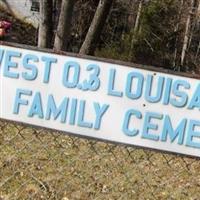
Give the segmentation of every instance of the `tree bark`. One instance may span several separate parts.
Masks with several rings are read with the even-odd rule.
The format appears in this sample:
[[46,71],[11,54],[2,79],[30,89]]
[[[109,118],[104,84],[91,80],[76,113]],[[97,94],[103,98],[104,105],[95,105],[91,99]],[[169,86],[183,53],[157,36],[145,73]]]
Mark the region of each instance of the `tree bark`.
[[191,25],[191,21],[193,13],[193,9],[195,2],[195,0],[191,0],[191,7],[188,14],[186,23],[186,27],[184,37],[183,46],[181,56],[181,66],[183,66],[185,61],[185,58],[188,46],[190,33]]
[[82,54],[86,54],[93,55],[95,51],[97,43],[99,42],[100,35],[102,31],[105,24],[106,20],[111,8],[113,1],[114,0],[100,0],[95,14],[89,29],[87,33],[86,37],[82,45],[79,53]]
[[53,0],[40,0],[40,19],[38,35],[38,47],[45,48],[50,48],[51,46],[52,39],[53,35],[53,14],[52,16],[53,10]]
[[139,0],[139,3],[136,17],[135,24],[133,30],[133,32],[131,38],[131,42],[129,56],[129,60],[132,61],[132,53],[134,49],[135,34],[138,32],[140,21],[141,16],[142,12],[143,4],[143,0]]
[[61,10],[59,20],[57,29],[55,37],[54,45],[54,49],[59,50],[67,51],[67,46],[70,36],[71,23],[73,11],[74,6],[75,2],[75,0],[62,0]]
[[[196,23],[198,31],[199,34],[200,30],[200,0],[199,0],[198,5],[196,17]],[[200,38],[199,41],[197,42],[199,42],[196,53],[195,59],[195,63],[196,65],[199,57],[200,47]]]
[[176,60],[177,61],[178,45],[179,35],[178,33],[180,25],[182,11],[183,9],[184,0],[181,0],[180,2],[179,13],[178,11],[178,15],[177,19],[178,17],[177,23],[175,27],[174,32],[176,35],[175,41],[174,52],[173,65],[174,70],[177,64]]
[[143,4],[143,0],[139,0],[139,4],[137,14],[134,28],[134,32],[136,32],[138,29],[141,16]]
[[197,21],[196,22],[198,26],[200,23],[200,0],[198,2],[197,12],[196,17]]
[[199,42],[196,53],[195,58],[195,62],[194,62],[196,65],[199,57],[200,47],[200,40]]

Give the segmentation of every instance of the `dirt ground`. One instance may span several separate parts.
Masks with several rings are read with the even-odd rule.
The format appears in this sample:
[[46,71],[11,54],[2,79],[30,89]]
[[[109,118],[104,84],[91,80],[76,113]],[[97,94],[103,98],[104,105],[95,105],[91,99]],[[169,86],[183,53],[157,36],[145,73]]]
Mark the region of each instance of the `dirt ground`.
[[11,42],[24,44],[31,45],[36,45],[36,38],[37,30],[32,26],[28,24],[24,23],[21,21],[15,18],[11,15],[8,13],[4,11],[0,8],[0,20],[6,20],[12,23],[12,26],[10,31],[5,38],[1,38],[1,40]]

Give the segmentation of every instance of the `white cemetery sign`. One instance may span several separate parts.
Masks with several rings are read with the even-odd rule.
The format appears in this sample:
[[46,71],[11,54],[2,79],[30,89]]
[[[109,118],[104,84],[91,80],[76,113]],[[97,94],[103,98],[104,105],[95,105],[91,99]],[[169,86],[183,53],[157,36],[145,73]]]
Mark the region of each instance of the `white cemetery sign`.
[[81,136],[130,145],[166,151],[200,157],[200,81],[197,79],[176,75],[169,74],[164,72],[155,72],[156,68],[151,70],[135,67],[125,66],[116,62],[107,62],[102,59],[97,59],[90,57],[83,57],[71,54],[58,54],[21,46],[2,43],[0,47],[0,115],[1,119],[24,123],[56,130]]

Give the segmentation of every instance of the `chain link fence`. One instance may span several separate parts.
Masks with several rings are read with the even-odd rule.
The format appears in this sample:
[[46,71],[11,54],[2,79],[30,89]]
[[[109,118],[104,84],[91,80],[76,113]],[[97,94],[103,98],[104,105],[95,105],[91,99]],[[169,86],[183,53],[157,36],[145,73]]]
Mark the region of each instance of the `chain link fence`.
[[[42,199],[61,200],[112,200],[147,199],[151,200],[170,199],[185,199],[196,200],[200,199],[200,160],[183,156],[168,154],[132,147],[121,146],[102,142],[74,137],[60,133],[4,121],[0,121],[0,200]],[[130,23],[135,20],[135,13],[128,13],[124,11],[124,7],[129,6],[129,4],[119,9],[115,8],[111,14],[104,32],[101,37],[101,44],[104,44],[104,50],[100,45],[101,52],[97,51],[96,55],[104,57],[115,58],[127,49],[125,49],[113,46],[112,42],[123,41],[127,44],[126,35],[128,25],[134,26]],[[71,46],[69,49],[74,52],[78,52],[86,33],[88,26],[82,31],[84,20],[92,21],[89,17],[81,21],[80,19],[72,31],[72,38],[70,42]],[[24,33],[13,37],[20,41],[35,41],[30,39],[23,40],[19,37],[32,37],[33,34]],[[83,6],[82,10],[77,8],[78,16],[83,19],[81,12],[86,11]],[[13,24],[13,30],[19,33],[18,23]],[[125,56],[119,59],[130,61],[129,57]],[[27,27],[22,31],[28,31]],[[108,36],[108,32],[113,33]],[[32,29],[28,32],[33,33]],[[81,31],[83,35],[79,34]]]
[[197,159],[174,155],[166,154],[130,147],[120,146],[92,140],[82,139],[62,134],[58,132],[53,132],[42,129],[12,123],[5,121],[0,121],[0,200],[13,199],[61,199],[66,200],[71,199],[75,200],[100,199],[153,199],[200,199],[200,161]]

